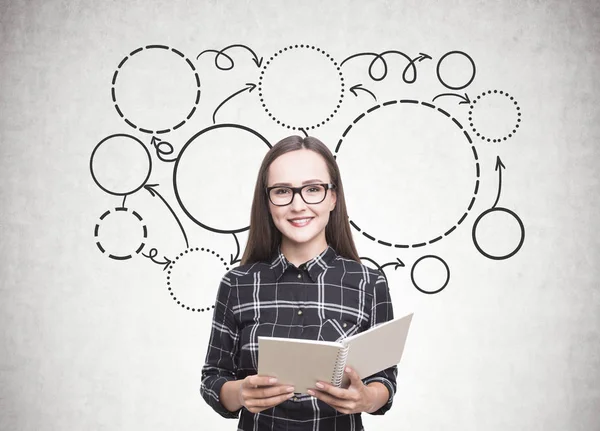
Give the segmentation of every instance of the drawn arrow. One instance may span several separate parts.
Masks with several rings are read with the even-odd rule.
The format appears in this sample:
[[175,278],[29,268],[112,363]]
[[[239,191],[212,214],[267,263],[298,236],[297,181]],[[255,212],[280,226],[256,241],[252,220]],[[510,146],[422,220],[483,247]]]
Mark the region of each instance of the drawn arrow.
[[375,95],[370,91],[367,89],[362,87],[362,84],[357,84],[350,88],[350,92],[352,92],[357,98],[358,96],[356,90],[361,90],[366,92],[370,94],[375,100],[376,101],[377,100]]
[[175,162],[178,157],[169,158],[163,157],[173,154],[174,150],[173,146],[167,141],[162,141],[158,138],[153,136],[150,145],[154,147],[158,158],[162,161],[167,162]]
[[235,257],[231,254],[230,255],[230,265],[233,265],[239,262],[240,262],[239,256],[240,252],[240,247],[239,242],[235,233],[232,233],[236,243],[236,247],[237,249]]
[[216,114],[217,112],[223,105],[234,97],[241,93],[245,91],[251,92],[256,88],[256,84],[250,83],[246,83],[246,87],[242,88],[244,89],[239,90],[228,97],[222,102],[217,107],[214,112],[212,117],[213,119],[213,124],[216,124]]
[[499,174],[499,178],[498,191],[496,200],[491,208],[495,208],[500,198],[502,183],[502,169],[506,169],[505,165],[502,162],[499,156],[497,156],[496,164],[495,169]]
[[156,248],[152,248],[149,252],[149,254],[147,255],[143,253],[141,254],[145,257],[150,259],[155,263],[160,265],[164,265],[163,270],[163,271],[166,270],[171,263],[172,261],[165,256],[163,256],[164,262],[162,262],[155,260],[155,258],[158,254],[158,250]]
[[160,198],[170,211],[177,222],[185,239],[186,247],[190,248],[189,247],[187,236],[183,227],[180,221],[175,213],[171,207],[168,203],[163,197],[155,188],[160,184],[148,184],[143,187],[153,196],[157,196]]
[[[372,56],[376,57],[370,63],[368,72],[370,77],[375,81],[382,81],[387,75],[388,68],[387,63],[384,58],[387,55],[393,54],[403,56],[408,62],[408,63],[403,72],[402,77],[405,83],[411,84],[415,82],[417,78],[417,71],[415,63],[416,61],[420,62],[426,59],[432,59],[432,57],[424,53],[420,53],[414,59],[402,52],[397,50],[389,50],[379,54],[370,52],[357,53],[348,57],[341,62],[340,67],[345,63],[351,59],[363,56]],[[373,67],[378,60],[382,61],[383,68],[383,72],[379,78],[373,75]],[[413,71],[413,78],[409,79],[406,77],[409,69]]]
[[394,266],[394,270],[396,270],[400,267],[405,267],[405,264],[398,258],[397,257],[397,262],[389,262],[381,266],[382,269],[388,266]]
[[459,94],[451,93],[444,93],[436,96],[431,100],[434,101],[438,98],[445,96],[452,96],[460,98],[461,100],[462,101],[457,104],[469,104],[472,102],[466,92],[464,95],[464,97]]
[[[197,57],[198,60],[201,55],[209,52],[213,52],[217,54],[215,57],[215,65],[218,69],[223,70],[231,70],[235,64],[233,60],[229,55],[225,54],[225,51],[229,50],[236,47],[246,49],[252,54],[255,65],[259,68],[262,66],[263,56],[259,59],[255,52],[247,46],[240,44],[235,44],[227,47],[219,51],[212,49],[208,49],[201,52]],[[230,61],[230,67],[219,67],[218,61],[220,56],[223,56]]]

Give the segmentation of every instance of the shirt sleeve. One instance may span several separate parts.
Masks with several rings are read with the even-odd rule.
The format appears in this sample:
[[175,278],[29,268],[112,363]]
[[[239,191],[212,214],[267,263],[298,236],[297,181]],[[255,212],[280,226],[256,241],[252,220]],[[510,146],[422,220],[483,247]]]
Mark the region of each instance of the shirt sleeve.
[[223,277],[220,283],[215,304],[209,341],[205,363],[203,367],[200,388],[200,393],[204,399],[217,413],[226,418],[238,418],[240,410],[233,412],[226,409],[220,401],[220,392],[223,384],[229,381],[236,380],[238,345],[239,338],[238,329],[232,310],[231,304],[234,299],[234,292],[232,288],[232,276],[229,271]]
[[[381,272],[375,282],[372,307],[370,317],[370,327],[394,319],[393,310],[391,298],[386,279]],[[369,414],[376,415],[383,415],[391,408],[396,389],[397,366],[395,365],[363,379],[363,383],[366,385],[373,382],[379,382],[385,385],[389,393],[389,397],[387,403],[383,405],[380,409]]]

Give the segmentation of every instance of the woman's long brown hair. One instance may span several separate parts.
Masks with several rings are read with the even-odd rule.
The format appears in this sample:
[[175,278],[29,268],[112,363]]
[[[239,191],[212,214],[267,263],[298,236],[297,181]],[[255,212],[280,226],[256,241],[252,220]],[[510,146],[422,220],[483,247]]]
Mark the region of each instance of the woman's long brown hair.
[[282,235],[274,224],[269,209],[269,204],[266,191],[268,176],[268,170],[272,162],[280,156],[288,152],[299,150],[304,148],[315,152],[322,156],[326,163],[331,181],[335,186],[337,197],[335,208],[331,211],[329,220],[325,230],[326,242],[341,256],[361,262],[354,243],[348,218],[342,182],[338,166],[329,148],[316,138],[293,135],[281,140],[268,151],[263,160],[258,173],[251,210],[250,226],[247,244],[241,260],[241,264],[251,263],[270,260],[281,243]]

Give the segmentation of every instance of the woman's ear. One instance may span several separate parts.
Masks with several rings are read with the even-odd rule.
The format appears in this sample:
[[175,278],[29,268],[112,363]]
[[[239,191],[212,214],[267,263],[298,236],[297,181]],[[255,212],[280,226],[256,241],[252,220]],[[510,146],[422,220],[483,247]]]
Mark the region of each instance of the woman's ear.
[[334,210],[337,200],[337,194],[335,189],[331,190],[331,196],[332,196],[330,208],[330,212]]

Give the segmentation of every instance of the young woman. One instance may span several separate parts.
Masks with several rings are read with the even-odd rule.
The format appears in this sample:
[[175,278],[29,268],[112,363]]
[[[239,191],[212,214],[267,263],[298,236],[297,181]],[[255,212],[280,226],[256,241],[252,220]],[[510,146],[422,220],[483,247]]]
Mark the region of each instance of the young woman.
[[317,382],[309,394],[294,394],[294,388],[283,385],[268,376],[257,375],[258,353],[258,336],[288,337],[332,341],[361,332],[376,324],[393,319],[393,310],[388,287],[383,274],[360,263],[350,230],[339,169],[330,150],[316,138],[291,136],[274,145],[265,156],[259,171],[252,204],[249,237],[240,265],[226,273],[219,286],[200,391],[206,402],[221,415],[228,418],[239,418],[238,430],[362,430],[361,412],[379,415],[390,409],[396,388],[397,366],[391,367],[371,376],[359,376],[350,368],[345,369],[352,383],[345,389],[335,387],[325,382]]

